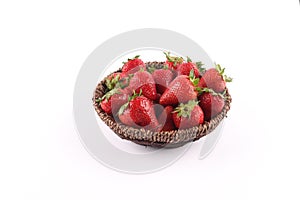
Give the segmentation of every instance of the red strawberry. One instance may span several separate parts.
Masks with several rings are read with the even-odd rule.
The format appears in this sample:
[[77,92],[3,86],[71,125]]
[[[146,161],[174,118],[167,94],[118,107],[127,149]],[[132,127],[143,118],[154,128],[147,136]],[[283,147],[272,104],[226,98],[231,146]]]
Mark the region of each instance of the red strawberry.
[[153,107],[153,103],[147,98],[143,96],[139,96],[130,101],[129,105],[130,109],[130,116],[133,121],[138,125],[144,127],[148,129],[156,129],[160,126],[159,125],[158,121],[155,115],[155,111]]
[[197,99],[197,92],[194,90],[198,89],[195,87],[198,85],[199,79],[194,77],[193,73],[193,69],[190,74],[190,77],[185,75],[181,75],[177,77],[171,82],[169,86],[162,95],[159,102],[160,104],[165,106],[170,105],[176,105],[179,103],[184,103],[190,101],[188,100],[193,100]]
[[157,97],[155,101],[157,103],[159,103],[160,97],[161,99],[161,94],[157,93]]
[[102,109],[103,109],[105,113],[110,114],[112,114],[111,101],[107,99],[105,99],[101,101],[100,105]]
[[119,81],[121,78],[121,74],[120,72],[116,72],[112,74],[105,80],[105,84],[109,90],[113,89]]
[[173,115],[173,119],[174,123],[177,128],[182,129],[189,128],[194,126],[198,126],[198,125],[203,123],[204,121],[204,115],[202,110],[198,104],[198,102],[194,100],[192,100],[185,104],[182,103],[174,110]]
[[141,89],[142,90],[142,94],[146,97],[152,100],[155,100],[157,97],[157,93],[155,85],[155,82],[152,76],[149,72],[145,71],[138,71],[140,72],[136,72],[132,78],[131,78],[129,86],[130,89],[136,91],[134,92],[139,93]]
[[200,105],[203,110],[205,116],[205,120],[208,121],[212,118],[216,116],[217,114],[221,113],[225,104],[223,95],[216,93],[211,89],[205,88],[201,90],[205,91],[199,96],[199,97]]
[[200,75],[199,71],[196,64],[192,62],[190,58],[188,56],[187,58],[187,62],[185,62],[179,65],[177,68],[178,75],[187,75],[187,76],[189,75],[191,70],[194,70],[195,77],[199,77]]
[[119,113],[119,118],[122,123],[131,127],[136,127],[136,126],[135,122],[131,119],[130,114],[130,108],[125,109],[120,115]]
[[162,125],[163,127],[161,131],[171,131],[176,129],[174,124],[172,115],[173,107],[171,106],[167,106],[167,108],[166,106],[159,117],[159,120],[158,120],[161,126]]
[[222,69],[220,65],[218,64],[217,63],[216,68],[212,68],[207,70],[202,77],[199,82],[199,87],[203,87],[201,88],[207,87],[212,89],[216,92],[222,92],[224,91],[226,86],[226,82],[231,82],[232,80],[232,78],[226,76],[224,73],[225,68]]
[[128,100],[128,94],[123,90],[119,88],[114,88],[105,94],[102,98],[97,100],[99,102],[101,102],[100,105],[103,110],[108,114],[116,114],[122,105],[126,103]]
[[170,52],[166,53],[168,52],[164,52],[165,56],[166,54],[167,61],[165,62],[169,67],[171,69],[177,69],[177,67],[185,60],[181,57],[178,57],[170,56]]
[[133,127],[136,127],[136,125],[135,123],[130,116],[130,109],[131,109],[129,105],[130,105],[130,101],[131,101],[135,98],[141,95],[141,93],[138,94],[133,91],[133,94],[129,96],[127,101],[120,107],[118,113],[117,113],[119,118],[122,123]]
[[158,93],[162,94],[167,88],[169,84],[170,84],[173,79],[173,72],[171,70],[167,69],[163,68],[165,69],[157,69],[153,71],[152,75],[154,80],[156,84],[156,88]]
[[145,64],[140,58],[139,60],[139,55],[138,55],[131,59],[127,59],[129,60],[125,63],[124,64],[122,68],[123,76],[130,74],[133,74],[138,71],[142,68],[142,69],[146,69]]

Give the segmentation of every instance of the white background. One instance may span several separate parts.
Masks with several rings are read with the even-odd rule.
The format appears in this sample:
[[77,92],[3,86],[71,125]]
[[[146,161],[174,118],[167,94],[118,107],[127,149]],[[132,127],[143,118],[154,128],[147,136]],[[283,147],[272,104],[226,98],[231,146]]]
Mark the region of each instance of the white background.
[[[299,94],[300,40],[300,8],[298,0],[256,0],[164,1],[94,1],[0,1],[0,117],[1,121],[0,130],[0,199],[46,199],[102,199],[106,198],[157,199],[165,198],[188,199],[299,199],[300,163],[299,165],[300,137],[297,125],[299,117]],[[144,175],[128,175],[111,170],[101,165],[89,155],[80,142],[75,130],[72,113],[72,93],[77,74],[86,57],[100,44],[111,37],[122,32],[144,27],[164,28],[179,32],[189,37],[202,46],[214,60],[226,67],[227,73],[234,77],[234,82],[229,86],[233,97],[233,103],[225,125],[222,137],[212,154],[203,160],[198,160],[199,143],[195,143],[185,156],[173,165],[156,173]]]

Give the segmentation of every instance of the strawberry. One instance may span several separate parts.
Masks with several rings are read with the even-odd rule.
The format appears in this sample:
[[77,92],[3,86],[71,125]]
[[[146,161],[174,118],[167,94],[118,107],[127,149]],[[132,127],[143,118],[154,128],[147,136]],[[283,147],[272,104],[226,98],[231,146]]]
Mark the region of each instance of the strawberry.
[[109,90],[113,89],[119,81],[121,78],[121,74],[120,72],[116,72],[112,74],[107,78],[106,77],[105,84]]
[[141,93],[135,93],[137,92],[133,91],[133,94],[129,96],[128,95],[128,100],[120,107],[118,113],[117,113],[120,120],[123,124],[128,125],[134,127],[136,127],[136,125],[134,121],[132,119],[130,115],[130,102],[137,97],[141,95],[142,91],[139,92]]
[[223,95],[218,93],[217,93],[211,89],[205,88],[202,89],[203,92],[198,98],[200,102],[200,106],[203,110],[205,116],[205,120],[207,121],[214,117],[218,114],[221,113],[225,104]]
[[158,127],[159,125],[158,121],[155,115],[155,111],[154,110],[152,101],[151,101],[147,98],[143,96],[140,96],[130,101],[130,116],[135,123],[136,124],[143,127],[147,126],[147,128],[152,129],[154,129]]
[[109,100],[105,98],[106,99],[103,99],[100,103],[101,108],[103,109],[105,113],[110,114],[112,114],[111,101],[109,101]]
[[119,114],[119,118],[122,123],[129,126],[133,127],[137,127],[136,126],[135,122],[131,119],[130,114],[130,109],[128,108],[126,108],[123,112]]
[[131,78],[129,86],[130,89],[133,90],[138,93],[141,89],[142,90],[142,94],[146,97],[152,100],[155,100],[157,97],[157,93],[155,85],[155,82],[152,76],[149,72],[145,71],[139,71],[137,72],[136,72],[132,78]]
[[174,123],[177,128],[182,129],[189,128],[194,126],[198,126],[198,125],[203,123],[204,121],[204,114],[202,110],[198,104],[198,102],[194,100],[190,100],[189,102],[185,104],[181,103],[178,107],[176,107],[173,113],[173,119]]
[[122,68],[123,77],[124,76],[125,76],[129,74],[133,74],[141,69],[146,69],[145,63],[140,59],[139,60],[139,55],[138,55],[131,59],[127,59],[129,60],[126,62],[124,62],[124,64]]
[[134,92],[132,96],[130,96],[128,102],[126,103],[120,108],[118,113],[120,121],[125,124],[131,126],[136,127],[140,126],[146,129],[156,129],[160,127],[155,114],[154,106],[151,100],[143,96],[141,96],[142,92],[142,89],[138,94]]
[[188,100],[193,100],[197,99],[197,92],[194,90],[198,89],[195,87],[198,85],[199,79],[194,76],[193,70],[191,70],[190,75],[191,76],[182,75],[178,76],[171,82],[169,86],[162,95],[159,101],[160,104],[164,106],[171,105],[176,105],[179,103],[184,103],[190,101]]
[[199,87],[203,88],[207,87],[210,88],[216,92],[222,92],[224,91],[226,86],[226,82],[231,82],[232,80],[232,78],[226,76],[224,73],[225,68],[222,69],[220,65],[218,64],[217,63],[216,68],[212,68],[207,70],[202,77],[199,82]]
[[191,70],[194,70],[195,77],[199,77],[200,75],[199,71],[196,64],[192,62],[190,58],[188,56],[187,58],[187,62],[185,62],[181,64],[177,67],[177,71],[178,75],[187,75],[187,76],[189,75]]
[[96,100],[96,102],[100,102],[100,105],[103,110],[108,114],[115,114],[120,108],[120,107],[128,101],[128,94],[123,90],[119,88],[114,88],[108,92],[102,97],[100,99]]
[[153,71],[152,75],[154,80],[156,84],[156,88],[158,93],[162,94],[167,88],[170,83],[173,79],[173,72],[166,67],[166,68],[161,69],[157,69]]
[[165,107],[163,111],[162,111],[160,116],[159,117],[158,122],[159,120],[160,125],[164,126],[163,127],[161,131],[170,131],[175,130],[175,126],[173,120],[172,114],[173,110],[173,107],[172,106],[169,106]]
[[181,57],[170,56],[170,52],[164,52],[164,53],[166,56],[167,61],[165,61],[165,63],[168,67],[169,66],[170,69],[177,69],[177,67],[185,60]]

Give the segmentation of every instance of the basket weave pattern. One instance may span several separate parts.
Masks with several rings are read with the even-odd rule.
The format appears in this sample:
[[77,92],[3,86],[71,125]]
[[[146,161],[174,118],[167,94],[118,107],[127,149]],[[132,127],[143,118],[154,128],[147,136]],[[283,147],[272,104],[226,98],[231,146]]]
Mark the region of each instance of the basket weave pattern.
[[[167,131],[156,132],[149,130],[130,127],[121,123],[115,121],[113,117],[105,113],[100,106],[95,100],[104,95],[107,90],[105,83],[105,79],[103,79],[97,86],[94,92],[93,99],[93,105],[98,115],[105,124],[118,135],[121,139],[126,139],[141,145],[159,147],[174,147],[181,146],[189,142],[197,140],[213,131],[223,119],[226,115],[230,108],[230,104],[232,100],[227,88],[226,87],[225,100],[225,105],[221,113],[220,113],[208,122],[206,121],[201,125],[186,129]],[[158,62],[146,62],[146,67],[153,66],[157,68],[162,68],[164,63]]]

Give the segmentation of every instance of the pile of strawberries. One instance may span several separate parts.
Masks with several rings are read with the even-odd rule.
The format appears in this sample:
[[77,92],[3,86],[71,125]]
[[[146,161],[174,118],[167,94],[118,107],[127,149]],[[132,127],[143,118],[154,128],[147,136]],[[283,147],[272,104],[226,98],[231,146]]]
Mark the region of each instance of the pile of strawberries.
[[170,53],[165,53],[166,57],[166,61],[157,67],[150,64],[146,64],[137,56],[122,64],[122,72],[115,72],[105,79],[105,84],[107,88],[105,95],[98,99],[96,101],[106,113],[113,116],[115,120],[132,127],[149,129],[155,131],[169,131],[179,129],[184,129],[197,126],[211,119],[217,115],[222,111],[225,104],[226,82],[230,82],[233,80],[224,74],[224,70],[218,65],[214,68],[206,70],[201,62],[193,62],[188,56],[186,60],[181,57],[170,56]]

